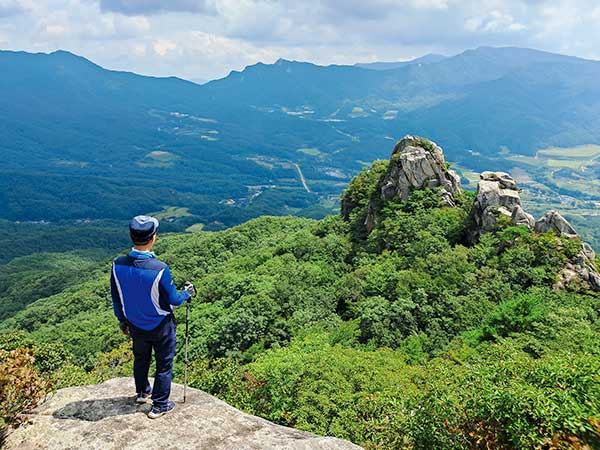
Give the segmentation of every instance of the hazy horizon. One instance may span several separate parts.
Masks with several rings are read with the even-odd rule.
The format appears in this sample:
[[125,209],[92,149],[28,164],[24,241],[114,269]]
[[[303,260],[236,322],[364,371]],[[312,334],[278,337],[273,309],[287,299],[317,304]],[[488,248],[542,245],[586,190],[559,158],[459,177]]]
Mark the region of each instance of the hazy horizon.
[[[433,54],[429,53],[402,60],[395,60],[359,61],[351,62],[347,64],[332,63],[323,62],[321,63],[309,60],[288,59],[283,57],[279,57],[274,61],[270,62],[266,61],[257,61],[246,65],[240,68],[232,68],[226,72],[223,76],[206,80],[186,78],[177,74],[167,75],[156,75],[140,72],[133,69],[108,67],[98,62],[84,54],[80,54],[66,49],[58,49],[51,51],[47,51],[31,52],[26,50],[16,49],[0,48],[0,51],[23,52],[33,54],[43,54],[48,55],[58,52],[66,52],[85,59],[107,70],[113,71],[128,72],[147,77],[164,78],[175,77],[198,84],[202,84],[221,79],[227,77],[231,72],[238,71],[242,71],[246,68],[258,64],[274,64],[280,60],[284,60],[299,63],[307,63],[322,67],[335,66],[355,66],[367,64],[381,63],[388,64],[408,62]],[[459,55],[465,52],[476,50],[482,48],[517,48],[557,54],[570,57],[581,58],[580,56],[547,51],[534,48],[519,47],[513,46],[480,46],[472,48],[466,48],[457,53],[444,55],[437,53],[446,58],[451,58]],[[582,58],[594,61],[599,61],[598,59],[590,58]]]

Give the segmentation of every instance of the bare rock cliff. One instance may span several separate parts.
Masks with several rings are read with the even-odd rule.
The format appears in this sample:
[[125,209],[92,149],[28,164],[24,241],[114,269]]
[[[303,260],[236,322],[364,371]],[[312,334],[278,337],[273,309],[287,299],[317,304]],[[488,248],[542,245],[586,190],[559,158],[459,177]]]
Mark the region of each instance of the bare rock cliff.
[[280,450],[360,450],[361,447],[340,439],[325,437],[277,425],[263,419],[243,413],[224,402],[199,390],[188,389],[186,404],[181,403],[184,387],[174,383],[171,398],[178,404],[174,411],[153,421],[146,416],[149,405],[136,405],[132,394],[135,390],[132,378],[118,378],[96,385],[61,389],[52,397],[48,399],[30,415],[30,422],[9,434],[5,444],[6,450],[65,450],[69,449],[86,450]]
[[[454,196],[461,191],[460,178],[454,171],[448,169],[442,149],[432,141],[419,137],[407,135],[396,144],[391,156],[388,170],[380,182],[380,199],[387,200],[398,197],[402,200],[406,200],[414,190],[441,187],[440,193],[441,197],[440,202],[443,206],[455,206]],[[365,225],[369,231],[373,228],[376,218],[376,209],[373,201],[370,205]]]
[[503,216],[514,225],[524,225],[531,229],[534,227],[534,218],[523,210],[521,203],[520,195],[515,180],[506,173],[502,172],[486,172],[481,173],[477,189],[477,193],[472,212],[472,216],[474,227],[470,232],[469,239],[472,243],[477,242],[481,234],[496,230],[498,219]]
[[447,169],[442,149],[434,143],[425,139],[408,135],[397,143],[392,153],[389,169],[382,182],[381,194],[384,199],[399,197],[404,201],[415,189],[442,187],[445,193],[448,206],[454,206],[452,196],[460,190],[460,177],[452,171]]

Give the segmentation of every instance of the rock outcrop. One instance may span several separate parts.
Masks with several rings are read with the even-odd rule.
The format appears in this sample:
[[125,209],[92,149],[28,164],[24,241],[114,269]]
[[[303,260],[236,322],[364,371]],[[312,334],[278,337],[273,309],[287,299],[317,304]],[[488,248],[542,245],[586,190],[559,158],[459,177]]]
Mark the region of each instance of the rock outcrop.
[[397,143],[392,153],[389,168],[382,181],[381,194],[384,199],[390,199],[396,196],[405,201],[414,190],[419,189],[442,187],[445,199],[449,205],[454,206],[453,196],[460,190],[460,177],[452,171],[447,169],[442,149],[434,143],[422,138],[407,135]]
[[[135,391],[133,381],[130,377],[110,380],[98,385],[61,389],[30,414],[30,423],[22,426],[8,435],[5,445],[6,450],[65,450],[69,449],[86,450],[143,450],[147,449],[180,450],[360,450],[361,447],[340,439],[325,437],[277,425],[263,419],[243,413],[220,400],[196,389],[188,389],[186,404],[178,403],[175,411],[158,419],[152,420],[147,418],[145,413],[150,407],[136,405],[131,394]],[[183,386],[174,383],[171,398],[177,401],[182,398]]]
[[[459,176],[448,168],[441,148],[429,140],[419,137],[407,135],[396,144],[387,168],[383,171],[367,173],[359,183],[360,188],[354,191],[354,198],[349,195],[343,197],[341,211],[343,217],[348,220],[353,209],[365,206],[365,199],[368,198],[365,222],[366,231],[370,233],[376,224],[379,211],[384,201],[392,199],[407,200],[414,190],[430,188],[440,188],[440,206],[454,207],[461,189]],[[466,242],[473,245],[479,242],[481,235],[498,230],[499,223],[523,226],[536,233],[554,232],[569,239],[579,238],[578,234],[565,218],[555,211],[550,211],[537,221],[524,210],[516,181],[508,173],[487,171],[481,173],[471,215],[472,225],[466,230]],[[555,288],[563,288],[574,282],[578,282],[586,287],[600,291],[600,274],[596,271],[595,256],[590,246],[584,242],[581,252],[560,270]],[[372,183],[377,176],[377,185]]]
[[549,231],[553,231],[570,238],[574,238],[578,236],[578,234],[568,221],[557,212],[553,210],[549,210],[542,218],[535,222],[534,231],[538,233],[544,233]]
[[[525,212],[522,206],[516,182],[507,174],[502,172],[483,172],[480,176],[477,193],[472,212],[474,227],[470,230],[468,238],[471,243],[476,243],[482,234],[493,231],[497,228],[498,219],[502,216],[506,217],[514,225],[522,225],[537,233],[555,232],[569,239],[578,238],[578,234],[568,221],[557,212],[552,210],[547,212],[543,217],[535,222],[532,215]],[[582,251],[560,270],[557,281],[554,285],[554,289],[563,289],[573,282],[586,285],[592,289],[600,291],[600,276],[596,270],[594,252],[589,244],[583,243]]]
[[559,272],[557,281],[554,285],[554,289],[565,289],[569,284],[576,283],[584,283],[594,290],[600,291],[600,276],[596,270],[595,261],[595,253],[589,244],[584,242],[580,253],[574,257],[572,261],[566,264],[564,268]]
[[[414,190],[441,187],[441,205],[448,206],[455,206],[455,196],[461,189],[459,176],[453,171],[448,168],[441,148],[433,142],[423,138],[407,135],[398,142],[393,150],[388,169],[386,173],[380,182],[380,195],[383,200],[387,200],[397,197],[405,201]],[[369,232],[373,228],[376,218],[376,210],[374,202],[370,202],[365,224]]]
[[471,242],[477,242],[481,234],[493,231],[497,228],[497,224],[499,217],[503,216],[510,220],[514,225],[524,225],[531,229],[534,227],[534,218],[522,208],[521,201],[516,182],[507,173],[501,172],[483,172],[480,176],[480,180],[478,184],[477,193],[472,212],[472,216],[474,227],[471,231],[469,238]]

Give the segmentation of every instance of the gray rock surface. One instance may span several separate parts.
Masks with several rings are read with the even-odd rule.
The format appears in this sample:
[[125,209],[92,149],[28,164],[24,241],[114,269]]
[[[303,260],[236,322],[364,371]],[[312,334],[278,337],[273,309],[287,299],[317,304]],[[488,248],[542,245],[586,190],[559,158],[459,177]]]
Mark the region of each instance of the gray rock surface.
[[526,226],[530,229],[533,229],[534,225],[534,217],[530,214],[525,211],[520,205],[516,205],[512,212],[511,219],[513,224],[518,225],[522,225]]
[[566,264],[564,268],[559,272],[557,281],[554,285],[554,289],[565,289],[569,284],[574,283],[582,284],[596,291],[600,291],[600,274],[597,273],[595,262],[595,252],[589,244],[584,242],[580,253],[575,256],[572,261]]
[[[581,251],[569,262],[562,268],[558,274],[558,278],[554,286],[555,289],[563,289],[573,283],[578,284],[596,291],[600,291],[600,275],[597,271],[595,261],[595,253],[591,246],[587,243],[583,241]],[[571,224],[557,211],[550,210],[541,218],[535,223],[534,230],[537,233],[554,232],[571,239],[578,238],[578,234]]]
[[134,386],[132,378],[116,378],[98,385],[62,389],[37,408],[30,416],[30,423],[20,427],[9,434],[5,445],[7,450],[87,450],[192,450],[360,450],[361,447],[340,439],[325,437],[277,425],[263,419],[243,413],[222,401],[196,389],[188,389],[186,404],[181,403],[184,387],[174,383],[171,398],[177,402],[176,410],[154,421],[146,417],[149,405],[138,406],[134,402]]
[[574,238],[578,236],[577,232],[565,218],[556,211],[550,209],[543,217],[536,221],[534,229],[537,233],[544,233],[550,231],[554,231],[565,236]]
[[483,172],[480,176],[480,180],[478,184],[477,193],[473,208],[472,218],[475,225],[470,234],[470,241],[477,242],[481,234],[496,230],[498,218],[504,216],[509,219],[513,224],[526,226],[531,230],[534,225],[534,218],[523,210],[516,182],[507,173],[501,172]]
[[[414,136],[407,135],[396,144],[391,157],[388,170],[380,182],[381,197],[386,200],[398,197],[402,200],[406,200],[414,190],[441,187],[440,205],[452,207],[456,206],[454,197],[461,189],[460,178],[454,171],[447,169],[442,149],[434,143],[426,139]],[[370,203],[365,223],[368,231],[372,230],[376,220],[376,208]]]
[[447,199],[452,203],[452,196],[460,190],[460,177],[452,171],[447,169],[442,149],[433,142],[417,137],[407,135],[396,144],[391,157],[389,169],[382,181],[381,194],[384,199],[398,197],[405,201],[414,190],[427,188],[442,187],[448,195]]

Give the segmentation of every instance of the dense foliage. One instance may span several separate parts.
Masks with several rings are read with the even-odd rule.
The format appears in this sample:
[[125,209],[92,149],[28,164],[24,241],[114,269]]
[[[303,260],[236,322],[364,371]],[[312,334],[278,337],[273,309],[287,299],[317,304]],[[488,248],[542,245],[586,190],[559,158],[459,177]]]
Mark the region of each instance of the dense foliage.
[[[381,203],[375,228],[368,235],[363,227],[366,208],[383,167],[379,163],[356,178],[345,193],[353,206],[344,218],[332,216],[319,221],[288,217],[263,217],[224,231],[161,236],[156,251],[173,269],[176,284],[190,278],[200,291],[191,313],[191,384],[214,394],[243,410],[289,426],[349,439],[369,449],[540,448],[598,448],[600,438],[600,296],[578,284],[563,292],[552,289],[558,270],[581,249],[581,242],[552,234],[534,234],[521,227],[502,226],[473,246],[463,245],[473,198],[466,194],[457,208],[440,208],[436,190],[417,191],[406,201]],[[128,339],[119,333],[111,310],[108,283],[109,264],[96,264],[90,276],[25,306],[0,323],[0,350],[27,348],[35,356],[36,371],[56,387],[95,382],[132,371]],[[26,295],[34,295],[36,284],[25,283],[20,290]],[[176,359],[176,378],[182,375],[182,347]]]

